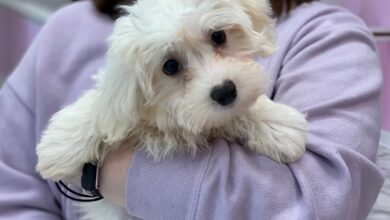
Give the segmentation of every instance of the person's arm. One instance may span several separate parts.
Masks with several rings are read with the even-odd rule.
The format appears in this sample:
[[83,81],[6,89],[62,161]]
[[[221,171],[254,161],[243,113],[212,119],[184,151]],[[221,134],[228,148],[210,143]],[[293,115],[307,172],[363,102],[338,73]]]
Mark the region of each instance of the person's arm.
[[301,160],[291,164],[278,164],[265,157],[257,155],[243,147],[220,140],[210,144],[210,149],[193,158],[188,155],[177,155],[169,161],[154,162],[138,149],[131,159],[127,177],[125,203],[128,213],[143,219],[364,219],[372,206],[383,182],[382,177],[374,162],[376,156],[379,133],[379,103],[381,80],[381,73],[372,37],[360,21],[347,13],[333,9],[318,10],[294,36],[286,50],[278,53],[280,64],[274,66],[282,68],[275,84],[274,100],[294,106],[306,114],[310,125],[307,137],[307,150]]
[[53,182],[44,180],[35,170],[37,161],[36,154],[36,145],[40,140],[41,135],[52,115],[63,106],[77,99],[82,93],[93,85],[92,75],[103,65],[106,48],[105,42],[112,29],[112,22],[97,12],[89,1],[84,1],[67,6],[53,14],[41,30],[30,49],[0,90],[0,219],[41,219],[78,219],[77,206],[70,200],[60,194]]
[[35,80],[34,76],[36,59],[41,42],[40,37],[38,37],[15,71],[5,83],[0,91],[0,219],[6,219],[19,220],[33,219],[48,220],[61,219],[61,211],[57,202],[49,187],[48,183],[41,178],[35,171],[36,158],[35,147],[37,141],[36,136],[35,110],[34,108]]

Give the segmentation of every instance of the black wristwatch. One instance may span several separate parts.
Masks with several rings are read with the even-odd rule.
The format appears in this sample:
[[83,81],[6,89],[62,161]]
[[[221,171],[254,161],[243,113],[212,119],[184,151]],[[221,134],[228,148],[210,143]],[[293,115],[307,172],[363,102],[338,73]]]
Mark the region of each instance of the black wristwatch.
[[[82,189],[88,194],[79,193],[72,189],[63,182],[62,181],[56,182],[55,183],[56,186],[59,191],[66,197],[72,200],[82,202],[92,202],[97,201],[103,199],[103,197],[98,190],[99,188],[98,181],[99,183],[99,164],[95,165],[94,163],[85,163],[82,172],[81,183]],[[63,190],[66,188],[67,192]]]
[[82,171],[81,184],[82,188],[89,194],[93,196],[101,196],[98,189],[99,189],[99,183],[98,185],[99,179],[99,165],[96,165],[92,163],[85,163]]

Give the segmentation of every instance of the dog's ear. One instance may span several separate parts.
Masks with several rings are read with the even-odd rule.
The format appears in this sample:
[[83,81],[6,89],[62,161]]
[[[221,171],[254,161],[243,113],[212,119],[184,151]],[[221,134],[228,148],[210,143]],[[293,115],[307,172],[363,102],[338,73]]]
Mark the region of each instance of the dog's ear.
[[122,140],[138,125],[140,116],[140,106],[144,102],[136,72],[136,64],[134,56],[135,44],[135,38],[139,36],[133,33],[134,28],[131,16],[124,16],[117,19],[115,24],[113,33],[108,40],[108,48],[105,67],[100,71],[96,77],[97,85],[97,90],[99,93],[99,98],[97,99],[93,110],[95,125],[106,143],[111,144]]
[[272,9],[270,5],[268,0],[239,0],[240,3],[244,11],[249,17],[251,19],[254,31],[258,33],[258,37],[261,38],[261,43],[259,46],[260,52],[259,50],[260,55],[265,57],[271,55],[275,51],[276,47],[274,35],[274,21],[271,16],[272,14]]
[[99,97],[94,105],[92,110],[94,117],[95,125],[103,138],[103,141],[110,144],[123,140],[137,125],[139,121],[140,90],[135,75],[126,71],[132,71],[120,65],[114,64],[108,64],[104,70],[98,75],[97,80],[98,84],[96,89],[99,93]]

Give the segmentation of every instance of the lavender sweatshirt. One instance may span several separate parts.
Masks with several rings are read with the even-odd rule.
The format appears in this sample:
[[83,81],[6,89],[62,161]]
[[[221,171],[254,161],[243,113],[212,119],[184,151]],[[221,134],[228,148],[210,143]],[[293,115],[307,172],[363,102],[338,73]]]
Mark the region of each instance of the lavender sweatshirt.
[[[129,167],[126,188],[126,208],[130,214],[146,220],[165,219],[283,219],[332,219],[349,220],[364,219],[372,206],[383,182],[382,176],[374,163],[376,155],[379,135],[379,106],[381,74],[372,36],[361,21],[342,9],[317,2],[301,6],[285,18],[279,20],[277,26],[279,50],[271,57],[262,61],[272,82],[266,94],[277,102],[286,103],[305,113],[310,124],[308,136],[307,151],[301,160],[291,164],[278,164],[265,157],[256,155],[236,144],[218,140],[210,144],[210,149],[200,153],[194,158],[189,155],[178,156],[170,160],[157,163],[147,158],[143,152],[136,151]],[[96,13],[89,2],[80,2],[63,9],[54,15],[43,29],[19,65],[1,89],[0,100],[0,219],[24,220],[31,219],[77,219],[77,210],[71,201],[61,196],[51,182],[44,181],[34,170],[36,162],[35,147],[51,115],[65,105],[73,102],[95,83],[90,77],[104,64],[106,47],[105,42],[113,27],[112,21]]]

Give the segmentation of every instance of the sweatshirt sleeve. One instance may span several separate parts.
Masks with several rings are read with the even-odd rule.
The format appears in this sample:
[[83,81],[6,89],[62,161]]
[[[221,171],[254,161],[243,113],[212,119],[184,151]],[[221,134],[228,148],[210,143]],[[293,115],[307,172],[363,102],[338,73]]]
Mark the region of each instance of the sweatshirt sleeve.
[[104,55],[106,51],[106,40],[112,31],[112,22],[109,18],[98,13],[90,1],[81,1],[65,7],[52,15],[43,27],[26,54],[13,73],[9,77],[0,91],[0,219],[24,220],[35,219],[43,220],[68,219],[77,219],[80,215],[77,203],[61,195],[52,181],[43,180],[35,170],[37,159],[35,149],[41,135],[52,115],[64,106],[73,102],[94,84],[92,77],[104,63]]
[[[279,72],[272,97],[275,101],[291,105],[306,114],[309,122],[309,129],[307,137],[307,150],[300,160],[291,164],[278,164],[265,157],[255,154],[236,144],[218,140],[210,144],[210,149],[193,158],[187,155],[176,156],[168,161],[154,162],[142,152],[137,151],[130,165],[127,180],[127,209],[129,213],[143,219],[352,219],[364,219],[372,206],[383,183],[382,177],[374,162],[376,155],[380,130],[379,116],[381,73],[372,36],[359,19],[341,10],[327,9],[312,14],[297,30],[292,36],[288,45],[270,62],[278,62]],[[305,16],[304,12],[296,12],[297,16]]]
[[[35,171],[36,158],[35,149],[36,140],[35,129],[34,98],[34,83],[35,61],[41,39],[37,39],[29,50],[17,68],[0,90],[0,219],[24,220],[29,219],[35,219],[48,220],[61,219],[61,212],[59,206],[56,202],[47,182],[42,179]],[[21,86],[15,87],[16,84]]]

